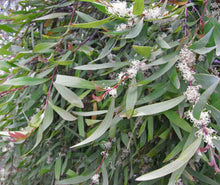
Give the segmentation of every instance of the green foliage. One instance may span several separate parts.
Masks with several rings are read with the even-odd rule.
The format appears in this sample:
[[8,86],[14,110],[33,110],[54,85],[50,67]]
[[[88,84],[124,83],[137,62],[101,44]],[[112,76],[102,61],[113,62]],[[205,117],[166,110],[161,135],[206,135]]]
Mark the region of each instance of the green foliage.
[[[0,165],[0,182],[6,184],[46,184],[90,184],[99,183],[105,185],[142,185],[146,184],[173,185],[180,183],[189,184],[220,184],[219,163],[220,147],[218,134],[220,130],[220,90],[219,86],[220,40],[220,28],[219,19],[214,12],[216,7],[209,1],[148,1],[138,0],[121,3],[117,2],[88,0],[76,1],[35,0],[33,1],[19,1],[19,7],[14,9],[9,6],[1,6],[0,19],[0,128]],[[181,61],[188,61],[184,71],[180,65]],[[193,98],[189,98],[189,92],[194,93]],[[211,118],[203,117],[206,112]],[[187,88],[197,88],[196,92]],[[200,124],[201,119],[204,123]]]

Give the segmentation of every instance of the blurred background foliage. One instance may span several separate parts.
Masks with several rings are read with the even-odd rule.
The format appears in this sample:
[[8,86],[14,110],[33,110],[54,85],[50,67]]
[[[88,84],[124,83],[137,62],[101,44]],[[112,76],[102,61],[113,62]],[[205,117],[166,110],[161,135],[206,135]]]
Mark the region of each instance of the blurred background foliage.
[[[142,0],[128,1],[128,6],[134,3],[133,16],[127,15],[123,17],[111,13],[109,1],[99,1],[87,0],[83,1],[61,0],[32,0],[16,1],[10,0],[1,3],[0,23],[0,98],[0,136],[0,170],[1,184],[43,185],[56,184],[91,184],[95,183],[116,185],[185,184],[206,184],[217,185],[220,181],[219,171],[220,147],[218,135],[212,140],[214,147],[211,147],[199,137],[194,136],[198,129],[189,120],[185,119],[184,113],[194,107],[194,117],[199,118],[203,109],[209,110],[212,117],[209,126],[217,132],[220,132],[220,95],[219,82],[220,44],[220,21],[219,2],[198,0],[186,1],[156,1]],[[198,86],[202,84],[200,102],[194,106],[186,100],[184,93],[189,85],[182,77],[182,73],[177,66],[180,51],[186,44],[196,56],[196,65],[192,66]],[[135,73],[135,77],[131,78],[131,72],[134,68],[134,61],[142,61],[138,64],[140,69]],[[161,8],[165,11],[155,18],[151,11],[155,8]],[[99,179],[95,179],[95,174],[100,174]],[[155,173],[151,172],[158,169]]]

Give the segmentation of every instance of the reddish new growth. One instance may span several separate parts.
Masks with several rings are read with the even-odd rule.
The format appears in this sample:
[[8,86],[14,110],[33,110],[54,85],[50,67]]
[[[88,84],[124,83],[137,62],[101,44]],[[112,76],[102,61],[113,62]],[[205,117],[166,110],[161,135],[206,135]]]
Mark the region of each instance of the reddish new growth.
[[9,136],[10,134],[9,140],[13,142],[14,142],[20,141],[25,139],[29,136],[16,131],[12,132],[9,131]]
[[93,94],[92,96],[95,101],[100,102],[104,99],[102,98],[105,98],[107,94],[109,94],[113,96],[114,96],[112,92],[111,94],[111,92],[117,89],[119,85],[125,81],[130,75],[126,75],[128,76],[124,76],[119,83],[118,83],[112,87],[105,88],[101,88],[97,85],[95,85],[96,91],[100,91],[104,92],[102,95],[98,96],[98,97]]
[[10,136],[9,139],[10,141],[15,142],[21,141],[24,140],[30,136],[31,134],[35,129],[34,127],[31,131],[32,132],[28,132],[26,135],[18,131],[10,131],[8,132]]
[[197,152],[198,154],[198,155],[202,156],[202,153],[206,153],[208,150],[209,148],[210,152],[211,162],[209,162],[207,163],[211,166],[214,166],[214,169],[216,173],[220,173],[220,170],[217,164],[215,157],[219,160],[220,160],[220,155],[216,154],[212,147],[210,147],[210,145],[205,146],[207,147],[200,147]]

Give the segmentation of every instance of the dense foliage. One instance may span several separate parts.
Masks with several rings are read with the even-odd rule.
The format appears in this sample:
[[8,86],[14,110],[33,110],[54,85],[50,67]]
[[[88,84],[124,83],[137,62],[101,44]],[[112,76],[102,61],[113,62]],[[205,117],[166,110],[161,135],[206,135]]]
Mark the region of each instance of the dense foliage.
[[63,0],[22,0],[16,6],[12,6],[13,1],[6,1],[1,7],[0,22],[1,35],[0,42],[0,144],[0,170],[1,184],[43,185],[56,184],[83,184],[142,185],[159,184],[163,185],[186,184],[205,184],[218,185],[220,181],[219,169],[220,161],[220,97],[219,74],[220,52],[220,12],[218,3],[206,0],[172,1],[151,1],[147,0],[119,1],[85,0],[81,1]]

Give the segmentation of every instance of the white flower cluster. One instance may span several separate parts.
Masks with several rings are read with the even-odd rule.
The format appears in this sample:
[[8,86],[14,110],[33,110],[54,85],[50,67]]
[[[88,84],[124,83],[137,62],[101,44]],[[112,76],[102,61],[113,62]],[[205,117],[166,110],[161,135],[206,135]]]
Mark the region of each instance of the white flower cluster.
[[189,110],[189,111],[185,113],[185,117],[191,121],[193,124],[194,122],[193,126],[198,128],[199,129],[195,134],[197,137],[202,136],[205,143],[206,143],[210,146],[214,148],[215,146],[212,140],[214,139],[219,140],[220,140],[220,137],[215,135],[217,135],[217,133],[214,129],[210,128],[207,127],[211,121],[209,113],[209,111],[202,111],[200,117],[200,118],[198,121],[197,119],[193,117],[192,111]]
[[127,24],[122,23],[118,25],[117,24],[116,31],[123,31],[127,29]]
[[[126,1],[120,1],[116,0],[116,1],[108,3],[103,3],[101,4],[105,5],[108,12],[108,13],[121,18],[127,18],[127,24],[123,23],[116,26],[116,31],[123,31],[131,27],[136,24],[140,21],[143,21],[143,19],[148,20],[154,20],[152,21],[156,24],[165,24],[172,21],[178,17],[178,15],[174,15],[168,18],[164,19],[161,19],[165,16],[169,13],[169,12],[162,7],[158,7],[158,6],[152,8],[152,7],[149,8],[144,10],[142,14],[142,18],[139,17],[133,14],[133,4],[130,3],[129,6]],[[155,20],[158,19],[160,20]]]
[[[200,96],[199,90],[202,86],[200,85],[195,86],[191,85],[191,82],[195,83],[196,82],[194,76],[192,75],[196,73],[192,70],[192,69],[195,64],[196,58],[196,57],[195,53],[194,53],[188,49],[186,45],[181,49],[179,56],[179,61],[176,67],[181,71],[184,80],[189,82],[190,84],[184,94],[185,95],[187,100],[194,105],[198,100]],[[208,128],[208,126],[211,121],[209,111],[203,110],[200,115],[200,119],[196,119],[193,115],[193,112],[194,111],[190,110],[184,113],[185,117],[190,120],[193,124],[193,126],[198,128],[199,129],[196,133],[196,136],[203,136],[203,139],[205,143],[214,148],[215,146],[213,142],[211,141],[214,139],[220,139],[220,137],[216,136],[217,132],[213,129],[212,128]]]
[[99,179],[100,175],[98,174],[94,174],[96,175],[93,175],[91,179],[94,184],[99,184]]
[[107,93],[113,97],[116,97],[117,95],[117,89],[115,88],[107,87],[108,90],[111,90]]
[[109,4],[107,8],[108,13],[116,16],[123,17],[134,17],[133,12],[132,14],[133,10],[133,6],[132,4],[129,8],[126,1],[114,1],[116,2],[109,3]]
[[127,24],[123,23],[120,24],[116,26],[116,31],[123,31],[131,27],[137,23],[140,19],[135,15],[133,13],[133,4],[128,5],[126,1],[117,1],[110,3],[104,6],[107,6],[107,9],[108,13],[113,15],[118,16],[122,18],[127,18]]
[[143,13],[143,14],[145,18],[146,19],[150,19],[148,20],[161,18],[164,17],[167,13],[168,15],[168,11],[164,10],[164,8],[160,7],[155,7],[153,8],[145,9]]
[[195,79],[193,75],[194,74],[196,73],[191,69],[195,64],[196,57],[195,53],[194,53],[187,48],[187,46],[183,46],[185,47],[181,49],[179,56],[179,61],[177,65],[177,69],[178,67],[179,69],[182,73],[183,79],[186,81],[191,82],[195,82]]
[[215,146],[212,140],[214,139],[219,140],[220,140],[220,137],[215,135],[218,133],[213,129],[211,128],[205,127],[203,128],[202,128],[196,132],[196,136],[199,137],[199,136],[203,136],[204,142],[205,142],[209,145],[214,148]]
[[0,177],[0,182],[5,181],[7,179],[8,173],[5,169],[6,168],[0,168],[0,175],[1,179]]
[[203,126],[209,126],[207,125],[211,122],[209,112],[207,111],[202,111],[200,117],[200,119],[198,120],[195,118],[194,117],[192,111],[188,110],[190,111],[188,111],[185,113],[185,117],[191,121],[191,122],[195,124],[192,126],[199,128],[201,128]]
[[196,85],[198,86],[188,86],[186,92],[185,90],[184,94],[189,102],[191,103],[195,103],[198,99],[200,95],[199,90],[201,87],[201,85]]
[[194,53],[190,50],[188,49],[186,45],[185,44],[184,48],[181,49],[179,57],[179,60],[183,62],[183,63],[187,63],[188,66],[191,67],[195,65],[196,57],[195,53]]
[[143,71],[144,70],[148,69],[147,65],[145,63],[141,62],[138,60],[133,60],[132,59],[130,68],[127,69],[127,73],[129,76],[129,78],[135,78],[138,71],[141,70]]
[[118,83],[125,83],[123,82],[122,81],[123,77],[127,74],[125,72],[121,72],[117,74],[117,79]]
[[110,141],[108,142],[106,142],[102,145],[104,145],[105,149],[109,150],[111,148],[112,144]]

